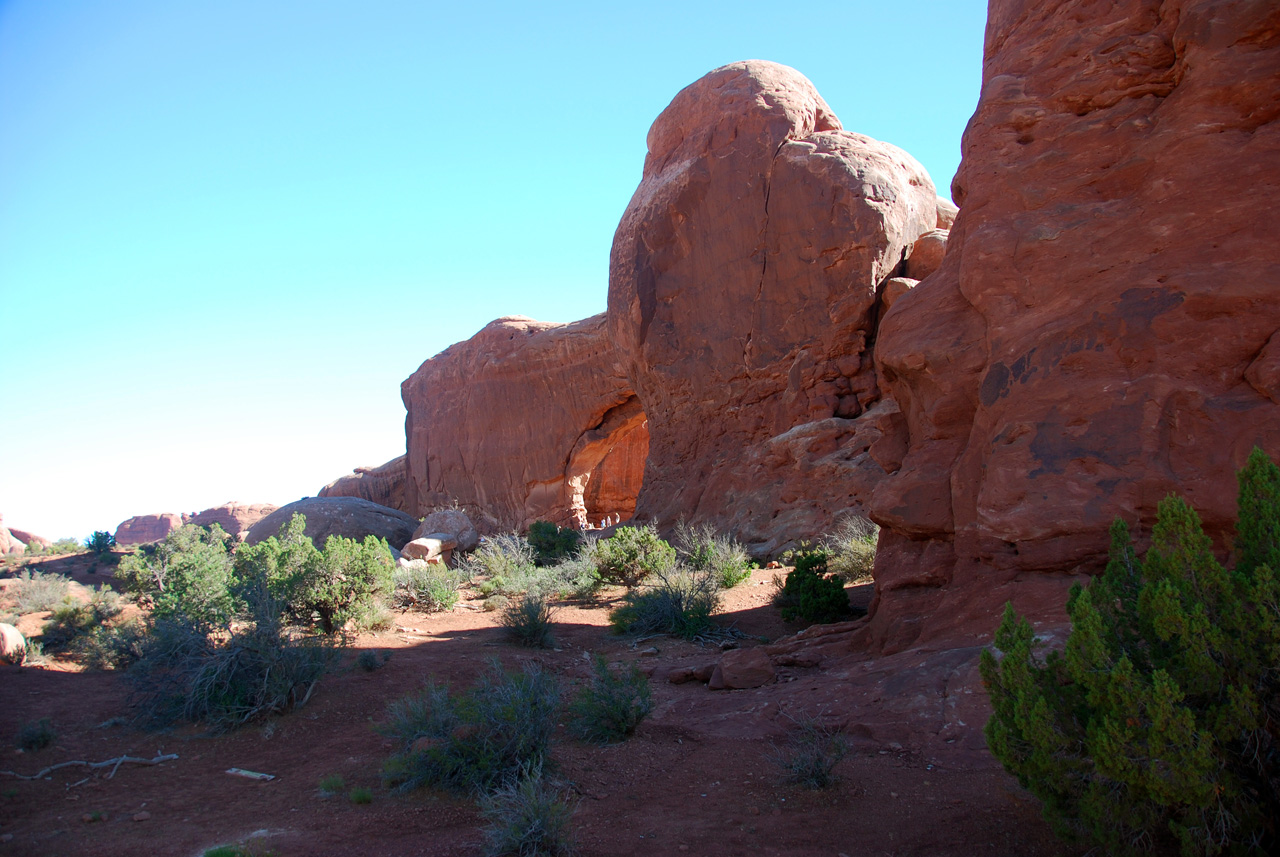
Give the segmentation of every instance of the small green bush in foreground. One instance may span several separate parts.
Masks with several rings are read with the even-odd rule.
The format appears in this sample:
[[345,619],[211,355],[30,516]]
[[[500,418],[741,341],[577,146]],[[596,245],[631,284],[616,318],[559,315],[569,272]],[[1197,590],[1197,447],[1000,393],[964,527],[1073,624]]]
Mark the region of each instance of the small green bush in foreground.
[[38,721],[24,723],[19,729],[17,743],[18,748],[28,752],[43,749],[53,744],[57,738],[57,734],[48,718],[43,718]]
[[521,673],[506,672],[496,660],[473,689],[454,696],[446,685],[429,684],[421,693],[393,702],[388,710],[388,722],[379,730],[399,742],[401,749],[384,765],[384,780],[403,791],[425,786],[460,793],[489,793],[527,766],[541,766],[547,757],[559,702],[559,693],[555,679],[536,664],[528,664]]
[[546,595],[537,591],[530,591],[511,600],[502,613],[501,622],[509,639],[519,645],[536,648],[551,648],[555,645],[551,629],[555,612]]
[[1276,854],[1280,802],[1280,579],[1280,470],[1256,448],[1240,474],[1234,569],[1228,570],[1215,559],[1198,517],[1186,502],[1172,495],[1160,503],[1149,550],[1140,562],[1123,521],[1113,523],[1110,561],[1104,573],[1085,588],[1074,586],[1066,602],[1073,627],[1064,651],[1037,658],[1035,632],[1009,605],[994,640],[1004,659],[984,651],[980,670],[994,709],[984,734],[993,753],[1042,802],[1047,819],[1066,837],[1092,840],[1112,854],[1131,854],[1176,842],[1183,855]]
[[605,659],[597,654],[593,659],[593,674],[588,684],[580,690],[569,706],[570,730],[577,737],[586,741],[605,744],[621,741],[630,735],[652,708],[651,692],[648,679],[634,663],[617,674],[610,670]]
[[576,807],[563,796],[562,792],[545,778],[540,765],[528,765],[481,801],[482,814],[491,822],[485,831],[487,857],[568,857],[574,850],[569,826]]
[[582,538],[578,531],[570,528],[561,528],[548,521],[537,521],[530,526],[527,539],[528,543],[535,553],[536,563],[541,566],[553,565],[575,553]]

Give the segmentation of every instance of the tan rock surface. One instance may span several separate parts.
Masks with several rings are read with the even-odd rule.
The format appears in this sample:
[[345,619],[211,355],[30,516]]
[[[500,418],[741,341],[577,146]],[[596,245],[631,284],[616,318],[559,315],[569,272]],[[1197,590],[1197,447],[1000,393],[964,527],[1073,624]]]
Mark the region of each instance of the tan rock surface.
[[418,523],[416,519],[398,510],[380,506],[369,501],[352,497],[330,497],[326,498],[306,498],[283,506],[260,520],[251,527],[244,539],[247,544],[256,544],[278,533],[280,529],[290,521],[295,513],[302,514],[307,518],[305,532],[318,547],[322,547],[329,535],[336,535],[360,541],[370,535],[386,539],[390,547],[399,550],[409,541]]
[[46,548],[53,544],[51,540],[27,531],[15,528],[9,528],[9,532],[12,537],[16,538],[25,545],[30,545],[34,543]]
[[381,505],[407,512],[411,511],[406,505],[405,491],[408,474],[407,467],[407,456],[402,455],[377,467],[357,467],[352,473],[339,478],[323,487],[317,494],[321,497],[352,496],[362,498]]
[[630,508],[619,508],[618,486],[637,485],[641,476],[630,471],[643,459],[628,451],[641,442],[645,416],[615,358],[602,315],[567,324],[540,322],[518,316],[497,319],[468,340],[454,345],[429,360],[402,384],[402,397],[408,412],[406,423],[408,470],[405,507],[420,515],[457,503],[468,511],[480,532],[522,528],[541,518],[566,526],[615,514],[630,516]]
[[773,682],[776,676],[776,672],[768,654],[763,648],[758,647],[747,649],[737,649],[726,652],[716,666],[707,686],[712,690],[727,689],[747,689],[759,687]]
[[1007,598],[1045,618],[1062,617],[1061,599],[1072,572],[1096,571],[1106,550],[1108,525],[1117,514],[1149,533],[1157,502],[1171,491],[1187,496],[1221,546],[1234,518],[1235,473],[1255,444],[1280,458],[1280,413],[1275,388],[1280,310],[1280,225],[1268,213],[1280,191],[1280,6],[1195,0],[1106,4],[1009,0],[991,5],[981,99],[966,132],[953,196],[961,205],[940,270],[898,300],[881,324],[876,364],[902,413],[896,434],[881,441],[892,476],[875,489],[872,516],[884,526],[872,624],[881,645],[893,649],[932,637],[989,636],[999,607]]
[[152,543],[163,540],[168,534],[182,526],[184,522],[182,515],[175,513],[157,513],[131,517],[118,525],[114,533],[117,544],[123,546]]
[[797,538],[810,537],[842,513],[859,510],[864,493],[859,475],[870,434],[855,420],[879,399],[879,390],[868,351],[879,313],[876,290],[897,271],[916,240],[938,224],[939,203],[925,169],[898,148],[845,130],[805,77],[780,64],[752,61],[719,68],[680,92],[652,125],[643,176],[615,234],[611,258],[608,320],[610,333],[648,419],[649,456],[636,514],[669,527],[679,517],[736,529],[756,554],[772,553]]
[[11,664],[21,663],[25,656],[26,641],[23,635],[14,625],[6,623],[0,623],[0,663]]

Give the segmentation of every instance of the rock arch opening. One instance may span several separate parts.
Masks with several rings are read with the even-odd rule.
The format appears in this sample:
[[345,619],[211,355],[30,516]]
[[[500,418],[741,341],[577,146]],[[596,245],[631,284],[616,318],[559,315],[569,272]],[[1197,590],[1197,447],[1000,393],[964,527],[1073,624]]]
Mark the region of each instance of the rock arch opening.
[[570,516],[575,525],[597,527],[606,521],[626,521],[633,516],[642,482],[649,446],[649,434],[646,416],[637,397],[632,395],[624,402],[609,409],[598,424],[581,435],[569,456],[565,474]]

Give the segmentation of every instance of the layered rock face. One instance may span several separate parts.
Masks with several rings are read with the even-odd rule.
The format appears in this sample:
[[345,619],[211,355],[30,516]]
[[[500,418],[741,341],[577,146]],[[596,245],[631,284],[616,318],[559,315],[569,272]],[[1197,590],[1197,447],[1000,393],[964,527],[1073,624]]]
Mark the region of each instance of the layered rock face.
[[[881,289],[895,274],[909,277],[913,246],[941,224],[934,186],[922,166],[898,148],[845,130],[806,78],[786,66],[752,60],[719,68],[680,92],[650,129],[642,181],[621,219],[612,247],[608,311],[609,332],[649,422],[649,454],[636,514],[667,527],[680,517],[732,531],[758,554],[767,554],[798,538],[810,538],[843,512],[858,511],[880,469],[867,450],[883,433],[886,416],[875,408],[881,394],[870,355],[881,308]],[[941,231],[920,254],[921,266],[936,266]],[[905,278],[895,296],[916,282]]]
[[171,532],[182,526],[184,522],[182,515],[174,513],[158,513],[132,517],[120,523],[117,527],[114,534],[117,545],[125,546],[151,543],[161,541]]
[[343,496],[358,497],[385,506],[405,511],[410,511],[406,504],[407,456],[402,455],[382,465],[375,467],[358,467],[351,473],[329,483],[318,492],[319,497],[338,497]]
[[995,610],[1009,597],[1040,617],[1062,614],[1062,590],[1073,573],[1095,571],[1105,554],[1108,526],[1118,514],[1148,534],[1159,499],[1174,491],[1197,507],[1220,547],[1230,534],[1236,490],[1234,475],[1255,445],[1280,458],[1280,224],[1268,214],[1280,192],[1280,6],[1207,0],[1105,2],[993,0],[987,29],[982,97],[963,139],[963,162],[952,191],[961,207],[940,270],[899,298],[881,324],[876,354],[881,380],[901,410],[878,445],[889,476],[875,489],[871,510],[882,529],[873,628],[884,647],[901,647],[931,635],[990,634]]
[[498,318],[466,342],[456,344],[427,361],[401,387],[406,410],[407,468],[405,508],[418,515],[456,503],[468,510],[481,532],[525,527],[542,518],[564,526],[617,514],[630,518],[635,496],[619,497],[629,486],[638,485],[646,440],[645,415],[617,362],[601,315],[568,324],[539,322],[523,317]]

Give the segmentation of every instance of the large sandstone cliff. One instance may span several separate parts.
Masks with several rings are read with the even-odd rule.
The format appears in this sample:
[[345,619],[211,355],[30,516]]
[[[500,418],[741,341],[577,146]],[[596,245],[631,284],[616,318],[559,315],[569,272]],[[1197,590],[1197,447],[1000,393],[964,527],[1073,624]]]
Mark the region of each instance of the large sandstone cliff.
[[981,100],[963,140],[963,162],[952,191],[961,208],[940,270],[898,301],[882,322],[875,355],[882,383],[901,411],[880,446],[889,476],[875,490],[871,509],[882,529],[873,628],[882,646],[895,649],[931,636],[989,635],[998,606],[1010,597],[1039,617],[1061,616],[1062,590],[1074,574],[1095,571],[1106,550],[1106,529],[1117,514],[1148,533],[1159,499],[1177,491],[1198,508],[1219,545],[1225,545],[1234,511],[1235,473],[1255,444],[1280,458],[1280,228],[1271,211],[1280,191],[1280,8],[1269,2],[1158,0],[992,0],[987,31]]
[[[617,228],[611,255],[608,320],[624,368],[649,419],[650,449],[637,515],[668,527],[681,517],[733,532],[758,554],[774,553],[785,544],[820,533],[841,513],[858,512],[882,470],[867,453],[883,429],[879,386],[871,357],[885,287],[895,275],[908,274],[913,245],[939,225],[938,201],[930,178],[914,158],[893,146],[845,130],[808,80],[795,70],[773,63],[749,60],[715,70],[680,92],[651,127],[642,179]],[[941,231],[931,236],[930,250],[946,239]]]
[[602,314],[570,324],[539,322],[521,317],[499,318],[469,339],[426,361],[401,387],[406,410],[407,472],[405,508],[418,515],[456,503],[466,508],[483,531],[526,527],[541,518],[565,525],[615,516],[630,517],[648,444],[644,412],[616,360]]

